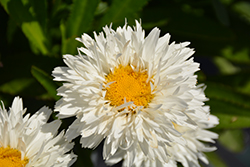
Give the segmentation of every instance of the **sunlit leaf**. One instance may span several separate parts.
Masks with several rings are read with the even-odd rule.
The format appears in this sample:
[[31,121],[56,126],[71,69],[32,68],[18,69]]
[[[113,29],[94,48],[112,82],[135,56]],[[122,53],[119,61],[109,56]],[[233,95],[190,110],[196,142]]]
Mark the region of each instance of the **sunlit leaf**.
[[57,85],[53,82],[52,77],[42,70],[34,66],[32,66],[31,72],[32,74],[39,82],[48,92],[51,96],[52,97],[56,100],[60,99],[58,98],[60,97],[56,95],[57,93],[56,88],[57,90]]
[[47,55],[49,51],[46,45],[46,38],[38,22],[36,21],[32,22],[23,22],[21,26],[23,31],[26,36],[32,43],[34,45],[45,55]]
[[29,6],[25,5],[20,1],[12,0],[2,0],[0,1],[3,6],[8,14],[10,15],[21,28],[26,37],[28,38],[31,43],[39,49],[42,54],[48,54],[48,41],[40,24],[36,19],[37,18],[33,17],[31,13],[30,14]]

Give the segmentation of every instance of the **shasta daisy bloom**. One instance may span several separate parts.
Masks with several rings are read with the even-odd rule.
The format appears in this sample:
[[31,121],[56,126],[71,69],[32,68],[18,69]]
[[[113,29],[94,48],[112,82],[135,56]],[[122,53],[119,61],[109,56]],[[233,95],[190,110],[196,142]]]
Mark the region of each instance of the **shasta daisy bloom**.
[[[123,159],[123,167],[177,167],[177,161],[181,163],[185,167],[199,167],[198,158],[204,163],[208,164],[208,161],[206,157],[202,152],[208,152],[216,150],[216,147],[211,147],[199,141],[200,140],[204,142],[210,142],[214,143],[213,139],[217,139],[218,135],[212,132],[207,131],[206,129],[213,127],[219,123],[217,117],[210,115],[209,120],[205,121],[201,120],[197,120],[197,124],[199,124],[199,128],[193,129],[175,124],[174,125],[177,130],[183,134],[182,136],[185,140],[185,145],[180,144],[176,142],[172,142],[170,146],[166,146],[168,151],[169,156],[171,157],[168,162],[162,162],[157,159],[153,160],[144,155],[143,151],[138,147],[131,151],[127,151],[120,149],[110,159],[106,161],[107,164],[111,164],[117,163]],[[120,156],[124,154],[124,157]]]
[[46,123],[50,116],[52,111],[45,107],[42,108],[30,117],[30,113],[23,117],[27,109],[23,109],[22,99],[16,97],[13,102],[11,107],[8,112],[4,107],[4,105],[2,102],[2,109],[0,106],[0,166],[17,167],[64,167],[69,166],[75,162],[77,156],[72,153],[67,153],[73,148],[73,143],[69,143],[64,137],[64,132],[59,133],[61,134],[56,135],[61,122],[59,119],[49,123]]
[[[124,154],[117,154],[120,150],[124,150],[130,155],[139,147],[143,154],[149,159],[153,161],[157,160],[162,163],[167,163],[172,160],[177,160],[168,149],[174,144],[178,144],[187,147],[187,141],[183,136],[184,134],[175,127],[179,126],[189,128],[194,130],[200,127],[198,120],[207,121],[210,115],[208,107],[204,107],[204,103],[207,99],[204,94],[203,86],[196,86],[197,76],[193,74],[199,70],[199,64],[194,62],[191,57],[194,52],[193,49],[188,48],[189,42],[185,42],[177,44],[175,42],[169,43],[170,37],[169,33],[159,38],[160,32],[159,28],[154,28],[146,38],[140,23],[136,21],[136,25],[133,29],[125,24],[124,27],[118,27],[115,32],[111,27],[104,26],[103,30],[105,31],[98,34],[94,33],[94,39],[85,33],[77,40],[83,43],[84,47],[78,48],[78,55],[74,56],[70,55],[64,55],[64,61],[68,67],[56,67],[53,72],[54,80],[59,81],[64,81],[63,85],[58,89],[58,95],[63,97],[56,103],[55,110],[59,112],[58,117],[63,118],[74,116],[77,118],[72,124],[66,134],[69,141],[81,134],[81,143],[83,147],[94,148],[104,139],[103,158],[108,161],[112,156],[116,156],[124,157]],[[215,136],[212,132],[211,136],[207,136],[209,139]]]

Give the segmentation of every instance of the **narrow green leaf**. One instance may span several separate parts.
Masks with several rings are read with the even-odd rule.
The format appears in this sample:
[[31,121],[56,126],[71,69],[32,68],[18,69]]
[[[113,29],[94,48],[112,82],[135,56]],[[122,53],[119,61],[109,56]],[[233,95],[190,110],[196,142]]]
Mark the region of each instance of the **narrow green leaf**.
[[249,47],[243,47],[239,49],[237,48],[232,47],[234,46],[228,46],[224,48],[221,51],[221,55],[231,61],[235,63],[248,64],[250,64],[250,56],[249,58],[250,51]]
[[250,95],[240,93],[239,91],[236,91],[236,89],[226,85],[214,82],[206,82],[207,87],[205,91],[206,95],[210,98],[217,100],[219,100],[239,106],[236,108],[241,109],[239,108],[248,109],[250,110]]
[[1,5],[4,7],[5,11],[7,11],[8,13],[7,4],[10,0],[0,0]]
[[[245,128],[250,127],[250,95],[240,93],[240,92],[236,91],[236,89],[225,85],[212,82],[207,82],[207,88],[205,91],[206,95],[208,96],[210,100],[206,103],[211,106],[211,113],[215,115],[220,118],[220,123],[216,128],[220,129],[235,128]],[[227,80],[227,82],[229,81],[231,80]]]
[[250,76],[250,72],[249,70],[245,70],[245,71],[240,72],[233,75],[229,75],[219,76],[209,77],[208,80],[230,86],[230,87],[236,91],[240,92],[247,95],[246,98],[249,99],[248,96],[250,96],[250,79],[249,74]]
[[112,22],[114,26],[119,25],[123,25],[126,17],[128,19],[132,18],[134,19],[135,14],[140,10],[147,4],[148,0],[122,0],[124,1],[117,0],[113,0],[111,5],[107,12],[102,19],[101,22],[100,26],[102,27],[103,26],[111,23]]
[[243,150],[244,148],[244,138],[242,129],[234,129],[232,130],[226,130],[221,133],[220,132],[219,141],[220,143],[229,150],[233,152],[239,152]]
[[11,0],[2,0],[0,1],[3,6],[8,14],[12,17],[21,28],[23,32],[25,35],[33,45],[37,47],[42,54],[44,54],[44,55],[49,53],[48,48],[48,41],[41,26],[34,16],[32,16],[31,11],[29,5],[24,5],[21,1]]
[[58,98],[60,97],[56,95],[57,93],[56,88],[57,90],[57,85],[53,82],[52,77],[42,70],[34,66],[32,66],[31,72],[32,74],[38,81],[48,92],[51,96],[52,97],[56,100],[60,99]]
[[46,25],[47,15],[47,1],[45,0],[30,0],[30,3],[32,7],[33,17],[35,17],[38,22],[39,22],[41,26],[45,33],[46,29]]
[[27,88],[32,84],[33,84],[35,80],[32,78],[18,78],[13,80],[12,80],[1,85],[0,86],[0,92],[7,93],[7,94],[16,95],[18,94],[26,88]]
[[219,69],[221,73],[221,74],[225,75],[234,74],[240,71],[240,69],[235,66],[229,61],[226,58],[217,56],[213,58],[213,62],[216,64]]
[[94,17],[95,11],[98,5],[99,1],[100,0],[74,0],[73,2],[70,16],[66,24],[65,28],[65,32],[61,32],[65,34],[63,40],[62,52],[63,54],[68,53],[72,54],[76,53],[79,42],[75,41],[75,38],[80,36],[82,33],[87,32],[90,28]]
[[219,118],[219,122],[221,123],[214,128],[218,129],[239,128],[246,128],[250,127],[250,111],[248,108],[244,108],[241,106],[228,102],[216,99],[210,98],[210,101],[207,102],[211,109],[211,113]]
[[69,39],[64,39],[62,43],[62,54],[70,54],[75,55],[77,52],[77,48],[81,46],[82,46],[79,42],[74,39],[76,38],[67,38]]
[[38,22],[36,21],[32,22],[23,22],[21,26],[22,30],[26,36],[32,43],[35,46],[40,50],[42,54],[47,55],[49,51],[48,50],[47,45],[46,47],[47,40]]
[[83,33],[88,31],[91,25],[92,21],[94,17],[94,14],[99,2],[99,0],[73,0],[73,2],[70,16],[67,22],[66,29],[66,37],[69,38],[73,36],[74,38],[77,37]]
[[215,129],[230,129],[245,128],[249,128],[250,126],[250,119],[249,115],[248,117],[240,115],[241,116],[235,116],[238,114],[232,115],[225,114],[221,113],[217,113],[219,114],[215,114],[220,120],[220,124],[215,127]]
[[6,36],[7,34],[7,39],[9,43],[13,40],[14,36],[15,33],[18,27],[17,26],[15,21],[11,16],[8,21],[7,33]]

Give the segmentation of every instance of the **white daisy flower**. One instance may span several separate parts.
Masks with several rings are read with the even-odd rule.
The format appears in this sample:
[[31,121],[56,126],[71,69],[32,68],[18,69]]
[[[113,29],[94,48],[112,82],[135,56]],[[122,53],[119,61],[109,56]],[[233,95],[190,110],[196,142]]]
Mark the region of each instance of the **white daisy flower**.
[[72,153],[65,154],[73,148],[74,143],[69,143],[64,137],[64,132],[59,133],[61,134],[56,135],[61,123],[60,119],[49,123],[46,123],[50,116],[52,111],[45,107],[42,108],[30,117],[30,113],[23,117],[27,109],[23,109],[22,99],[16,97],[13,102],[11,107],[8,112],[5,108],[2,102],[2,109],[0,106],[0,166],[17,167],[67,167],[74,163],[76,159],[76,155]]
[[[98,36],[94,31],[94,39],[86,34],[76,40],[83,42],[84,47],[78,48],[78,55],[74,56],[70,55],[64,55],[64,61],[68,67],[56,67],[53,72],[54,80],[59,81],[66,81],[58,90],[58,95],[63,96],[56,104],[55,111],[59,111],[58,117],[61,118],[76,116],[77,118],[69,128],[66,135],[69,141],[81,134],[81,143],[83,147],[94,148],[104,139],[103,157],[106,160],[110,159],[120,149],[132,152],[138,147],[146,157],[153,161],[158,160],[163,163],[169,162],[173,157],[168,149],[174,144],[178,144],[187,147],[187,139],[183,136],[183,132],[175,127],[180,126],[195,130],[200,126],[197,121],[207,121],[210,115],[208,107],[204,107],[204,103],[207,99],[204,94],[203,86],[196,86],[197,80],[197,76],[193,74],[199,70],[199,64],[194,62],[190,56],[195,52],[186,46],[190,43],[188,42],[177,44],[175,42],[169,43],[170,37],[169,33],[159,38],[160,32],[159,28],[154,28],[147,37],[139,22],[136,21],[136,25],[133,29],[130,26],[118,27],[116,31],[109,27],[103,27],[104,32],[100,32]],[[214,134],[206,137],[210,139],[214,137]]]
[[[170,157],[168,162],[161,162],[157,158],[153,160],[145,156],[143,152],[139,146],[137,148],[130,151],[127,151],[120,149],[108,160],[105,162],[110,165],[120,162],[119,161],[124,159],[122,167],[177,167],[177,162],[181,162],[184,167],[200,167],[198,160],[199,158],[203,163],[208,164],[208,161],[206,157],[202,152],[208,152],[216,150],[216,148],[205,145],[203,142],[211,142],[214,143],[214,140],[219,136],[215,133],[211,132],[205,129],[213,127],[219,123],[217,117],[210,115],[208,121],[197,120],[197,124],[199,124],[199,127],[195,129],[196,130],[186,127],[177,125],[177,124],[174,125],[177,130],[183,134],[182,138],[183,137],[186,141],[185,145],[182,145],[176,142],[172,142],[170,146],[166,146],[168,151],[169,157]],[[199,140],[203,141],[202,143]],[[124,157],[121,156],[124,155]]]

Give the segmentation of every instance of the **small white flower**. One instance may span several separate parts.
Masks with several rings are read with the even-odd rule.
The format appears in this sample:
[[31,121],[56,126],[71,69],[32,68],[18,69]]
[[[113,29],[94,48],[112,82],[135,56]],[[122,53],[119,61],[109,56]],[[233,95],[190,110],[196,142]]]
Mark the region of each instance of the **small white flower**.
[[24,118],[23,116],[27,110],[23,108],[22,99],[16,97],[13,102],[11,107],[8,112],[5,108],[2,102],[2,109],[0,106],[0,164],[4,166],[27,167],[67,167],[74,163],[76,159],[76,155],[72,153],[65,154],[73,148],[74,143],[68,143],[64,137],[64,132],[59,133],[61,134],[56,135],[61,123],[60,119],[49,123],[47,121],[52,112],[52,111],[45,107],[42,108],[30,117],[30,114],[27,114]]
[[[66,137],[71,140],[81,134],[81,143],[83,147],[94,148],[104,139],[103,158],[108,161],[113,155],[119,159],[129,154],[131,158],[128,166],[135,162],[133,154],[138,147],[145,157],[151,161],[158,161],[163,164],[178,161],[183,162],[179,158],[183,152],[175,153],[172,151],[175,147],[183,146],[183,148],[188,148],[188,140],[181,129],[186,128],[194,131],[205,128],[200,125],[200,121],[206,122],[210,115],[208,107],[204,106],[206,99],[202,86],[196,86],[197,80],[197,76],[193,74],[199,70],[199,64],[194,62],[190,56],[194,53],[193,49],[186,47],[190,42],[179,43],[181,44],[169,43],[170,37],[169,33],[159,38],[160,32],[159,28],[154,28],[146,38],[145,33],[142,29],[141,24],[136,21],[136,26],[132,29],[130,26],[118,27],[116,31],[109,27],[103,27],[104,32],[98,34],[94,33],[94,39],[86,34],[76,40],[83,43],[85,47],[78,48],[78,56],[64,55],[64,61],[68,67],[56,67],[53,72],[54,80],[59,81],[66,81],[58,90],[58,95],[63,97],[56,103],[55,111],[59,111],[58,118],[64,118],[73,116],[77,117],[66,133]],[[211,132],[207,136],[207,141],[211,141],[218,136]],[[197,159],[199,150],[196,150],[195,162]],[[121,150],[125,150],[125,154],[120,154]],[[111,160],[107,162],[112,164]],[[197,134],[197,139],[200,139]]]

